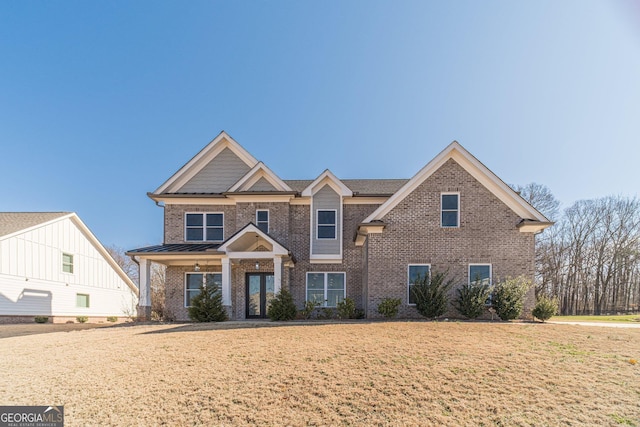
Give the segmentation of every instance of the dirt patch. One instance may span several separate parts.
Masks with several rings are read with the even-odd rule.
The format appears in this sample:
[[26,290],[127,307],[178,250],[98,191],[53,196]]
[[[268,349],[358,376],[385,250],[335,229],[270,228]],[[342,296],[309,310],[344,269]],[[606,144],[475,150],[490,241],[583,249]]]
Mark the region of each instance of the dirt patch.
[[262,324],[250,328],[231,322],[219,325],[139,325],[5,338],[0,345],[0,402],[5,405],[32,404],[65,404],[66,425],[470,425],[536,426],[541,425],[640,425],[640,365],[631,361],[640,359],[640,330],[545,324],[390,322],[334,324]]

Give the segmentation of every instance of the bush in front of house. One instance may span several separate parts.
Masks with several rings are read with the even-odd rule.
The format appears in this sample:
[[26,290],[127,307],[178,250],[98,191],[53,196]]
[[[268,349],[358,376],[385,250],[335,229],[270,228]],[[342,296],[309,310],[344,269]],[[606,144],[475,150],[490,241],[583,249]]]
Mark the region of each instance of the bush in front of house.
[[448,293],[453,284],[453,279],[446,279],[447,273],[440,272],[433,272],[431,275],[419,276],[416,279],[412,287],[413,296],[416,304],[416,308],[421,315],[428,318],[434,318],[442,316],[447,311],[448,301]]
[[105,319],[109,322],[110,322],[114,323],[118,321],[118,317],[114,316],[109,316]]
[[222,303],[222,294],[216,287],[212,286],[208,287],[202,286],[200,288],[200,293],[191,299],[191,305],[188,309],[190,319],[196,322],[219,322],[228,320],[228,318],[226,310]]
[[515,278],[509,278],[497,284],[494,291],[492,305],[500,319],[505,320],[512,320],[518,318],[522,313],[524,306],[524,297],[533,284],[525,276],[519,276]]
[[357,318],[357,311],[355,303],[356,302],[352,299],[348,297],[337,303],[337,307],[336,307],[339,319],[353,319]]
[[48,317],[46,316],[36,316],[35,315],[34,320],[37,323],[41,323],[41,324],[49,322],[48,321]]
[[300,312],[301,316],[305,319],[311,319],[316,308],[320,306],[320,302],[311,301],[307,300],[309,301],[305,301],[305,303],[304,307]]
[[487,301],[491,295],[492,289],[491,285],[484,284],[480,285],[476,284],[465,284],[456,290],[457,296],[454,300],[453,304],[457,311],[464,316],[470,319],[474,319],[482,315],[486,308]]
[[270,302],[267,311],[267,316],[273,321],[286,321],[295,319],[297,313],[297,309],[294,302],[293,297],[289,291],[285,289],[281,289],[275,297]]
[[86,323],[88,321],[88,317],[86,316],[77,316],[76,318],[77,322],[82,323]]
[[557,313],[558,307],[558,300],[555,298],[551,298],[545,295],[541,295],[538,299],[536,304],[531,314],[536,318],[544,322],[549,319]]
[[401,299],[397,298],[386,298],[378,304],[377,310],[379,314],[383,315],[383,316],[388,319],[397,317],[399,305],[401,304]]

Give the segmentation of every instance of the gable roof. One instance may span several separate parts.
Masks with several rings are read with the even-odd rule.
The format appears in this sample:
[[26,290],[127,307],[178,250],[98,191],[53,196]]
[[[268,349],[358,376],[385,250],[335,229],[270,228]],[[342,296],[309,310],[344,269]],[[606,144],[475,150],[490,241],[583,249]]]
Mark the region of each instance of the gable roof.
[[103,257],[106,261],[137,296],[139,296],[138,288],[111,256],[105,248],[89,229],[74,212],[0,212],[0,240],[4,240],[16,235],[62,220],[69,219],[81,232]]
[[26,230],[64,216],[70,215],[70,212],[0,212],[0,237],[10,235],[20,231]]
[[367,223],[380,220],[436,171],[448,160],[452,159],[462,167],[471,175],[524,220],[532,220],[548,226],[551,222],[505,183],[456,141],[454,141],[441,152],[395,193],[362,222]]
[[262,162],[260,161],[234,185],[228,190],[229,192],[244,191],[250,191],[252,186],[261,179],[264,179],[274,187],[275,191],[284,191],[289,192],[294,191],[270,169]]
[[335,191],[342,196],[352,196],[353,192],[328,169],[327,169],[321,174],[302,191],[301,194],[303,196],[311,196],[326,185],[329,185]]
[[215,138],[175,173],[164,183],[153,192],[157,194],[174,192],[185,184],[199,172],[204,168],[221,152],[226,148],[230,150],[251,169],[259,162],[254,157],[224,131],[221,131],[219,135]]
[[[250,222],[231,236],[223,243],[218,248],[219,251],[228,253],[232,251],[232,247],[235,243],[239,243],[243,250],[249,249],[251,251],[257,249],[251,246],[257,246],[258,240],[260,238],[272,246],[272,252],[276,255],[289,255],[290,253],[288,249],[271,236],[263,231],[258,227],[254,223]],[[253,237],[256,237],[256,245],[253,244]],[[247,241],[250,239],[252,244],[247,246]]]

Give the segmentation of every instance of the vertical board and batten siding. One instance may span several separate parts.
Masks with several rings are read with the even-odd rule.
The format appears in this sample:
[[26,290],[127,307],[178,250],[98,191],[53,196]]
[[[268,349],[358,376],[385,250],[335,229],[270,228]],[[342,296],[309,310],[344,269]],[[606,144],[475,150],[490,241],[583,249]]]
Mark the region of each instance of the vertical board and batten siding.
[[228,148],[225,148],[193,177],[178,190],[177,193],[221,193],[226,191],[245,175],[251,168]]
[[[342,225],[342,209],[341,196],[328,185],[326,185],[313,195],[312,204],[313,208],[311,213],[312,217],[312,232],[311,255],[341,255]],[[317,210],[329,210],[333,209],[336,210],[336,239],[317,239]]]
[[[59,315],[120,316],[130,314],[137,301],[133,292],[92,243],[68,217],[60,220],[0,241],[0,315],[36,315],[40,314]],[[73,273],[64,273],[62,267],[62,253],[73,255]],[[90,308],[76,308],[76,297],[77,293],[90,295]]]

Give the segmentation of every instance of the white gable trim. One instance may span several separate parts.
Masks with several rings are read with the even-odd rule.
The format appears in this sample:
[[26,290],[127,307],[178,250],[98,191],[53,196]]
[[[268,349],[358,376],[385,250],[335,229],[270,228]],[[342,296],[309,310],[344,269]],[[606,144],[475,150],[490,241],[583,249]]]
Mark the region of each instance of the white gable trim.
[[321,175],[302,191],[301,195],[304,197],[309,197],[311,196],[328,184],[338,194],[343,197],[353,197],[353,192],[329,170],[327,168]]
[[[230,246],[241,237],[248,233],[256,233],[258,236],[272,245],[272,251],[267,252],[247,252],[249,251],[256,248],[248,248],[247,251],[240,252],[242,258],[248,257],[251,258],[266,257],[270,258],[277,255],[284,256],[289,255],[289,251],[284,247],[252,223],[250,223],[240,231],[223,243],[218,249],[219,252],[223,252],[230,256],[236,252],[230,251]],[[250,253],[250,255],[246,254]]]
[[293,190],[262,162],[259,162],[235,184],[228,190],[229,192],[244,191],[248,191],[259,179],[264,178],[279,191],[284,191],[291,192]]
[[444,164],[448,159],[453,159],[471,175],[523,219],[530,219],[542,222],[549,223],[548,219],[534,208],[457,142],[455,140],[426,165],[412,178],[384,203],[363,221],[363,223],[380,220]]
[[227,147],[246,164],[252,169],[258,162],[254,157],[224,131],[223,131],[164,183],[159,188],[155,190],[154,194],[160,194],[166,192],[173,192],[179,189],[199,172],[212,160]]

